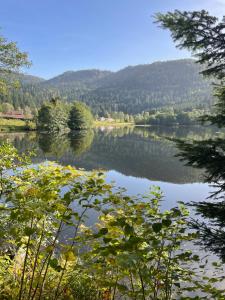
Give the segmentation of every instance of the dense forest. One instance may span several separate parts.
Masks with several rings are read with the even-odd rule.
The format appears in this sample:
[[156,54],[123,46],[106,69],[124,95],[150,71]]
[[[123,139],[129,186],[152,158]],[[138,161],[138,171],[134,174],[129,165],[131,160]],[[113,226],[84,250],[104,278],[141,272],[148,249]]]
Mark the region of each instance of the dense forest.
[[200,69],[199,65],[195,64],[194,60],[186,59],[163,62],[158,62],[150,64],[128,67],[117,72],[113,72],[96,70],[69,71],[62,74],[49,80],[45,80],[34,76],[17,74],[14,75],[20,83],[19,87],[10,89],[9,94],[0,96],[0,103],[7,102],[13,104],[15,109],[29,107],[34,111],[40,106],[42,102],[53,96],[59,96],[65,101],[71,102],[75,100],[83,101],[91,107],[93,112],[101,116],[117,111],[129,114],[135,114],[156,109],[167,109],[172,107],[180,111],[194,109],[208,109],[213,103],[212,89],[209,79],[204,79],[199,73]]

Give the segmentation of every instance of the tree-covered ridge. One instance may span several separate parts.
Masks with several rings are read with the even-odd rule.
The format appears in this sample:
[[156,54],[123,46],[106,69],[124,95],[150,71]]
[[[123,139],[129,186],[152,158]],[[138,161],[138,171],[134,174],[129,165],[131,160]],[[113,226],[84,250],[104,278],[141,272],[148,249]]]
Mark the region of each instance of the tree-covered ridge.
[[[35,76],[25,74],[16,72],[12,72],[7,74],[0,72],[0,78],[8,82],[12,81],[17,83],[17,87],[12,87],[8,89],[7,93],[0,93],[0,105],[7,103],[12,105],[14,109],[18,110],[23,109],[23,110],[29,107],[34,115],[38,109],[45,99],[50,99],[53,92],[48,88],[40,87],[41,82],[45,81],[45,79]],[[0,107],[0,111],[2,111],[1,109]]]
[[203,79],[199,72],[199,67],[191,60],[178,60],[176,61],[160,62],[149,65],[143,65],[126,68],[106,78],[103,82],[103,86],[88,94],[83,96],[83,100],[88,102],[88,104],[94,106],[97,111],[97,105],[101,104],[104,110],[107,102],[108,110],[117,111],[121,111],[131,113],[138,113],[142,111],[148,111],[155,108],[156,109],[173,105],[181,110],[192,107],[203,108],[210,106],[212,102],[212,98],[211,89],[208,81]]
[[193,60],[179,60],[175,61],[161,62],[151,64],[129,67],[102,78],[96,89],[91,89],[79,95],[79,90],[75,91],[73,87],[70,89],[61,89],[61,95],[70,101],[76,96],[91,106],[94,111],[98,113],[109,111],[121,111],[131,113],[137,113],[146,110],[174,105],[181,109],[193,107],[202,108],[209,107],[212,102],[211,88],[208,81],[203,79],[199,74],[200,68],[195,64]]
[[30,80],[21,80],[21,88],[11,91],[8,96],[0,95],[0,103],[7,102],[12,103],[15,108],[29,106],[33,108],[38,107],[47,99],[51,98],[52,95],[58,95],[65,101],[71,102],[75,99],[82,101],[89,105],[94,113],[101,115],[115,111],[121,111],[125,113],[134,114],[161,108],[173,107],[179,110],[184,110],[192,108],[198,108],[202,109],[209,108],[213,102],[212,90],[209,79],[205,79],[199,74],[200,68],[193,60],[187,59],[183,60],[178,60],[128,67],[117,72],[94,70],[70,71],[49,80],[42,81],[40,80],[26,82]]
[[87,70],[73,71],[68,71],[49,80],[45,81],[45,84],[49,86],[49,85],[57,87],[71,86],[70,87],[74,88],[82,86],[87,88],[94,87],[94,88],[98,86],[101,79],[102,79],[106,77],[112,73],[109,71],[103,71],[95,69],[91,70]]

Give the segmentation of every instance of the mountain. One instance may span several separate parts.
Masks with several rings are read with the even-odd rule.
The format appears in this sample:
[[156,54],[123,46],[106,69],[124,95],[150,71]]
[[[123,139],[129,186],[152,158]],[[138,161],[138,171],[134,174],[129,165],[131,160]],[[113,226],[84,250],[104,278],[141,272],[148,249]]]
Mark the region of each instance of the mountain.
[[107,71],[103,71],[94,69],[92,70],[70,71],[64,72],[64,73],[49,80],[45,81],[44,85],[51,86],[58,88],[62,88],[69,87],[74,89],[75,88],[79,88],[81,87],[89,89],[98,87],[98,83],[104,78],[111,74],[113,72]]
[[18,73],[15,75],[16,77],[20,82],[20,83],[24,85],[35,84],[43,83],[46,80],[44,79],[36,76],[24,74]]
[[119,71],[106,78],[102,81],[101,88],[113,88],[124,89],[122,88],[138,90],[159,91],[164,90],[179,89],[184,87],[186,89],[189,87],[194,89],[199,87],[199,85],[207,86],[207,83],[199,73],[201,70],[199,66],[192,60],[176,60],[172,61],[162,62],[157,62],[150,64],[140,65],[134,66],[130,66]]
[[60,95],[63,100],[71,102],[75,100],[83,101],[90,105],[94,113],[104,113],[114,111],[122,111],[126,113],[134,114],[155,109],[173,107],[179,110],[183,110],[195,108],[209,108],[213,102],[212,89],[210,80],[205,78],[199,74],[201,70],[194,60],[188,59],[184,59],[134,66],[130,66],[116,72],[93,70],[69,71],[48,80],[36,79],[32,77],[24,77],[22,86],[20,91],[15,91],[8,99],[0,97],[0,102],[8,101],[17,106],[31,105],[32,107],[38,106],[45,100],[50,98],[52,94]]
[[6,79],[4,80],[13,81],[19,81],[21,86],[22,85],[37,84],[38,84],[45,81],[43,78],[27,74],[15,72],[8,73],[2,72],[0,72],[0,77]]
[[134,113],[173,106],[178,109],[199,108],[209,107],[213,102],[211,82],[199,74],[201,68],[192,60],[175,60],[177,61],[159,62],[147,65],[140,65],[126,68],[110,75],[102,79],[100,87],[83,95],[82,99],[94,108],[95,111],[100,106],[107,107],[108,111],[113,110]]
[[212,90],[210,85],[210,81],[204,78],[199,73],[202,69],[191,59],[184,60],[178,60],[163,62],[158,62],[144,65],[130,66],[117,72],[103,72],[96,70],[90,70],[74,72],[67,72],[50,80],[44,82],[44,85],[51,87],[53,82],[55,87],[58,89],[61,96],[70,102],[75,99],[82,100],[92,107],[95,112],[99,113],[107,111],[121,111],[129,113],[138,113],[142,111],[169,107],[173,106],[178,109],[201,108],[209,107],[213,103]]

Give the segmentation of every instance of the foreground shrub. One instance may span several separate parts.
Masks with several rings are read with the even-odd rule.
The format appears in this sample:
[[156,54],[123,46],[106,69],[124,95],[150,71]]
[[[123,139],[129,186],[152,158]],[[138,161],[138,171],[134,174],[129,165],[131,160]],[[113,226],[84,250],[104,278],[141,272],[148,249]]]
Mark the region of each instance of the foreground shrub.
[[[19,155],[16,149],[9,145],[3,145],[0,149],[0,182],[2,198],[0,210],[0,238],[1,242],[0,255],[0,289],[1,299],[74,299],[78,300],[113,299],[224,299],[224,291],[215,288],[212,284],[222,281],[224,277],[211,278],[206,276],[204,263],[190,251],[190,242],[196,238],[196,233],[188,231],[188,212],[183,205],[167,211],[162,212],[160,208],[161,192],[157,189],[142,197],[128,197],[121,190],[113,191],[111,186],[104,181],[104,175],[100,172],[86,172],[69,166],[65,167],[53,163],[31,166],[29,157]],[[90,223],[87,216],[96,217],[96,224]],[[189,296],[189,291],[195,292],[193,298]],[[219,263],[216,267],[219,273]]]

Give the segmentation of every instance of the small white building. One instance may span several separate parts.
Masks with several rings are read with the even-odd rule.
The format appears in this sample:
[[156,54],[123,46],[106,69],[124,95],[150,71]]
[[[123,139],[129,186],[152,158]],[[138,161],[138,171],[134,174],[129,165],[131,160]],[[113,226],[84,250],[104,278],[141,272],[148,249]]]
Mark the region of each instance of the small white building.
[[116,121],[112,118],[109,118],[101,117],[100,116],[99,121],[104,122],[104,121],[108,122],[112,122]]

